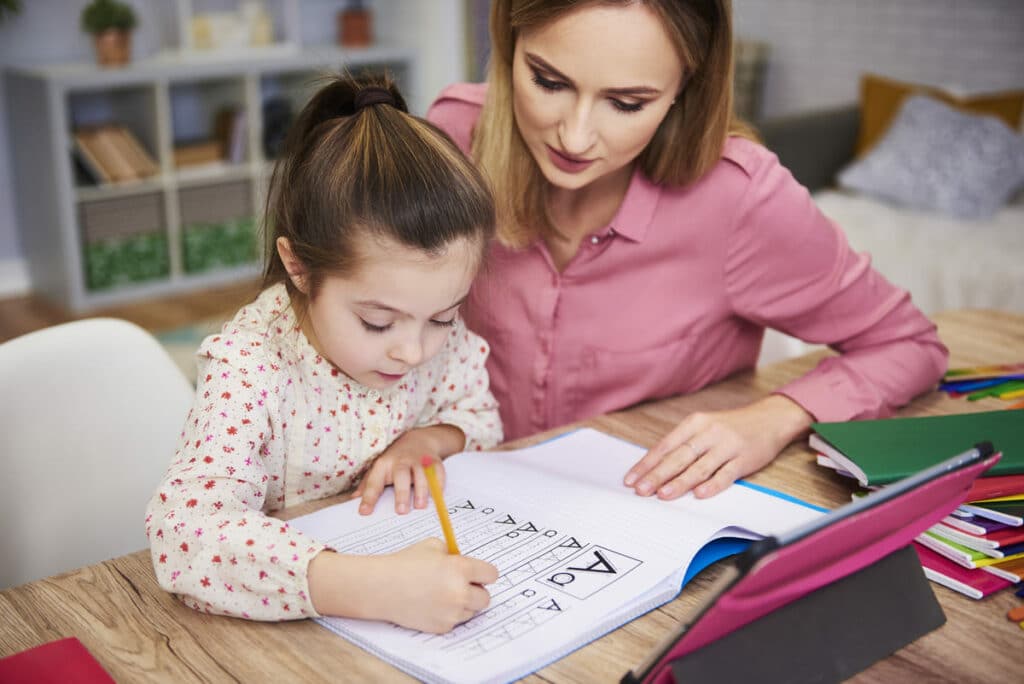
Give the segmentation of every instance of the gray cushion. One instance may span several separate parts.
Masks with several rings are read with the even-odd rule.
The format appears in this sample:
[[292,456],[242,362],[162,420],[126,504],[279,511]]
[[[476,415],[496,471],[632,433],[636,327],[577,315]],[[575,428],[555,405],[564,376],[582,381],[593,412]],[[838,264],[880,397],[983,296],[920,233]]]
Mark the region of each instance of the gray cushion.
[[838,176],[839,185],[911,208],[940,212],[959,218],[980,219],[992,216],[1024,182],[1024,138],[995,117],[966,114],[928,96],[918,95],[907,99],[893,123],[880,142],[866,155],[845,168]]

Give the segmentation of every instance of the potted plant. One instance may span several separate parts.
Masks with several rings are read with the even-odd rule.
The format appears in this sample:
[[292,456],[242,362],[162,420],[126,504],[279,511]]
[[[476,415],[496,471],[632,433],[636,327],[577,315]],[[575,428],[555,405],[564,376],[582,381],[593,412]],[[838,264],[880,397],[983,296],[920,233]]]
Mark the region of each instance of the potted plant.
[[137,22],[135,13],[131,6],[117,0],[92,0],[81,12],[81,28],[93,36],[97,62],[102,66],[115,66],[127,63],[131,58],[131,32]]

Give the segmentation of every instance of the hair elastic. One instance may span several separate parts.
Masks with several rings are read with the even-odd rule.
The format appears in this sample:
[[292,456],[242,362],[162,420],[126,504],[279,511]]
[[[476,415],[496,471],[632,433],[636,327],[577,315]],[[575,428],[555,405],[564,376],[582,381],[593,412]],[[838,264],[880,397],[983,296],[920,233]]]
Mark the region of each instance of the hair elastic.
[[355,95],[354,102],[354,109],[357,112],[365,107],[381,104],[386,104],[396,108],[396,100],[390,91],[383,87],[371,86],[361,90]]

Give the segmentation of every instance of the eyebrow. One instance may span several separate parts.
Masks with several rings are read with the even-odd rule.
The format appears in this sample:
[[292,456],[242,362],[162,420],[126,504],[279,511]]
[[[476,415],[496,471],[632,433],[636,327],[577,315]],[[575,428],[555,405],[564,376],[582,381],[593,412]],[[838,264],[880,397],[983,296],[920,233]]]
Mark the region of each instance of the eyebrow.
[[[370,308],[386,312],[395,313],[403,315],[409,315],[405,312],[376,300],[361,300],[356,302],[356,305],[367,308]],[[433,315],[446,312],[463,304],[468,299],[469,295],[468,293],[460,299],[448,307],[436,312]]]
[[[632,86],[634,87],[614,88],[603,89],[603,93],[629,96],[660,95],[662,90],[649,86]],[[575,82],[542,58],[535,54],[527,52],[525,54],[527,61],[532,63],[531,66],[542,69],[567,82],[575,88]]]

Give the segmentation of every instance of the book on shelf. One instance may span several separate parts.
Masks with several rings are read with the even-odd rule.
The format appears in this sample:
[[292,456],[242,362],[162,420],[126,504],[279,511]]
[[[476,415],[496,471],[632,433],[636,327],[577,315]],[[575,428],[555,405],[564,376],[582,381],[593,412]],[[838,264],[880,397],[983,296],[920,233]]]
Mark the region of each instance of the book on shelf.
[[[446,459],[446,501],[458,544],[465,553],[497,565],[500,579],[489,587],[491,606],[445,635],[426,634],[384,623],[340,618],[320,618],[318,623],[420,679],[436,682],[510,681],[526,675],[677,596],[685,580],[724,552],[739,552],[735,539],[750,540],[776,534],[818,518],[822,511],[775,491],[741,482],[710,499],[699,500],[690,495],[671,501],[639,496],[621,483],[624,473],[646,452],[643,448],[590,429],[581,429],[536,446],[516,451],[459,454]],[[425,538],[443,536],[433,507],[397,516],[389,489],[369,517],[357,514],[358,501],[350,501],[292,520],[290,524],[342,553],[388,553]]]
[[104,129],[103,135],[109,136],[120,156],[126,160],[136,178],[145,178],[158,174],[159,168],[155,161],[144,148],[134,135],[124,126],[109,126]]
[[101,164],[94,151],[95,148],[91,141],[91,135],[84,132],[77,132],[73,135],[74,155],[75,159],[91,183],[98,184],[111,183],[113,179],[103,164]]
[[224,159],[233,164],[239,164],[245,161],[246,154],[248,129],[245,109],[233,107],[224,107],[217,112],[214,121],[214,138],[220,142]]
[[941,461],[949,456],[961,452],[982,441],[989,441],[1003,456],[990,472],[992,476],[1024,474],[1024,411],[1001,410],[950,415],[824,423],[813,423],[810,446],[836,464],[838,470],[852,475],[864,486],[882,485],[893,482]]
[[209,164],[222,161],[224,157],[223,145],[219,140],[211,139],[177,143],[174,148],[173,153],[175,167],[179,168],[204,164]]
[[105,183],[139,180],[156,174],[159,170],[156,163],[132,134],[123,126],[112,124],[75,129],[72,136],[76,153],[85,170],[98,182]]

